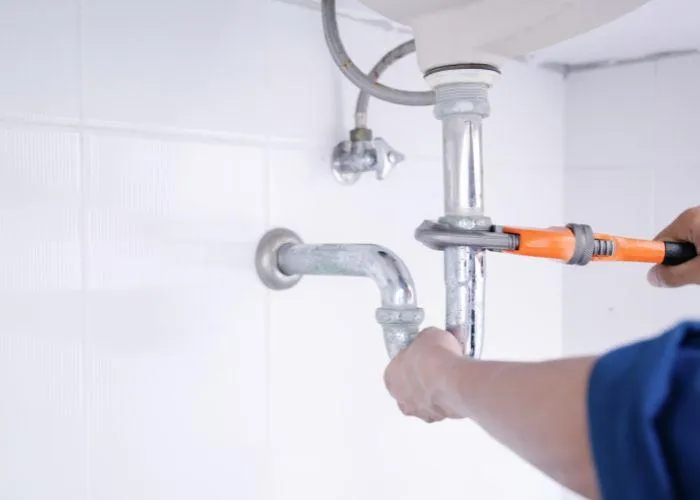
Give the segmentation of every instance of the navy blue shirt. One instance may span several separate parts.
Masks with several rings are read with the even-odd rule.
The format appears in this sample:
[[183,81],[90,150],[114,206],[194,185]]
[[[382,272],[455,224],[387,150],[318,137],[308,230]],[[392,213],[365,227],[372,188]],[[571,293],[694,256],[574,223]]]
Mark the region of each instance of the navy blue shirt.
[[590,437],[603,500],[631,500],[700,499],[700,323],[683,323],[658,338],[627,346],[612,352],[600,359],[594,368],[589,382],[588,403]]

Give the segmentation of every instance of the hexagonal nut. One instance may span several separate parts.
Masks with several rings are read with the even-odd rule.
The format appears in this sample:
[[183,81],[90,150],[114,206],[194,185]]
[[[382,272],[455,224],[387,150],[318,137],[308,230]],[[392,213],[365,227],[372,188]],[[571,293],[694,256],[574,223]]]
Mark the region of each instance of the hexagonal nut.
[[385,325],[419,325],[424,321],[425,315],[424,310],[418,307],[412,308],[386,308],[384,307],[377,309],[375,317],[378,323]]

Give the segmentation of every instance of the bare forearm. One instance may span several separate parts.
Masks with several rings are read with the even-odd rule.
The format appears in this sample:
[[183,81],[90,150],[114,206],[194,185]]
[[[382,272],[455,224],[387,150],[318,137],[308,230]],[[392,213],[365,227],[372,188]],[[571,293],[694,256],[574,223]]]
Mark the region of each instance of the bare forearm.
[[587,358],[528,364],[524,363],[478,362],[466,360],[455,365],[440,398],[450,413],[473,419],[489,434],[547,475],[568,488],[591,499],[599,498],[597,482],[589,445],[587,423],[587,388],[589,376],[595,360]]
[[451,334],[436,329],[429,329],[420,334],[413,345],[394,359],[385,373],[387,387],[405,414],[415,416],[429,422],[437,422],[445,418],[471,418],[496,439],[559,483],[591,499],[599,498],[598,487],[589,444],[587,401],[588,381],[596,360],[592,358],[533,363],[484,362],[465,359],[461,353],[461,347]]

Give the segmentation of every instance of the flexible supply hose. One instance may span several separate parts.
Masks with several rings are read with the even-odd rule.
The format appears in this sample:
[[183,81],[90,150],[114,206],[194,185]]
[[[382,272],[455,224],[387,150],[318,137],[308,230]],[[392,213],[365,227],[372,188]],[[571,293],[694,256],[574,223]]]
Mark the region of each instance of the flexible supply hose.
[[347,53],[340,38],[337,21],[335,0],[322,0],[322,15],[324,35],[331,54],[334,61],[343,74],[356,86],[370,95],[379,99],[396,104],[411,106],[420,106],[431,105],[435,103],[435,96],[433,91],[409,91],[396,89],[380,84],[361,71],[351,59]]
[[[409,55],[415,52],[416,49],[415,40],[410,40],[397,46],[380,59],[378,63],[373,67],[369,74],[369,78],[374,82],[378,81],[383,73],[396,62]],[[362,90],[357,100],[355,116],[356,128],[367,128],[367,112],[369,103],[370,95],[367,91]]]

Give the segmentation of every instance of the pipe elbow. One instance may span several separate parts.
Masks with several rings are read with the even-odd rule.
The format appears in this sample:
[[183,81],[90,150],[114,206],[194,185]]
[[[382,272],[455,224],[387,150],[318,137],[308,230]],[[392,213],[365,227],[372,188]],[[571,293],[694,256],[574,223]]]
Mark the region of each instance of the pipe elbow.
[[375,245],[359,246],[357,248],[363,256],[360,260],[364,263],[365,275],[374,281],[380,292],[382,306],[376,310],[376,319],[383,329],[384,340],[388,355],[392,359],[411,344],[418,334],[424,318],[424,311],[417,306],[417,299],[415,283],[407,266],[395,253],[383,247]]
[[379,289],[383,307],[408,307],[417,305],[415,284],[409,270],[403,261],[393,252],[383,247],[374,245],[369,245],[359,249],[365,255],[362,260],[366,262],[366,275],[374,281]]
[[392,359],[411,344],[420,331],[420,326],[424,319],[424,311],[417,306],[417,299],[414,281],[405,263],[394,253],[383,247],[373,245],[365,248],[367,264],[367,276],[374,280],[380,291],[382,306],[376,310],[376,320],[382,326],[387,352]]

